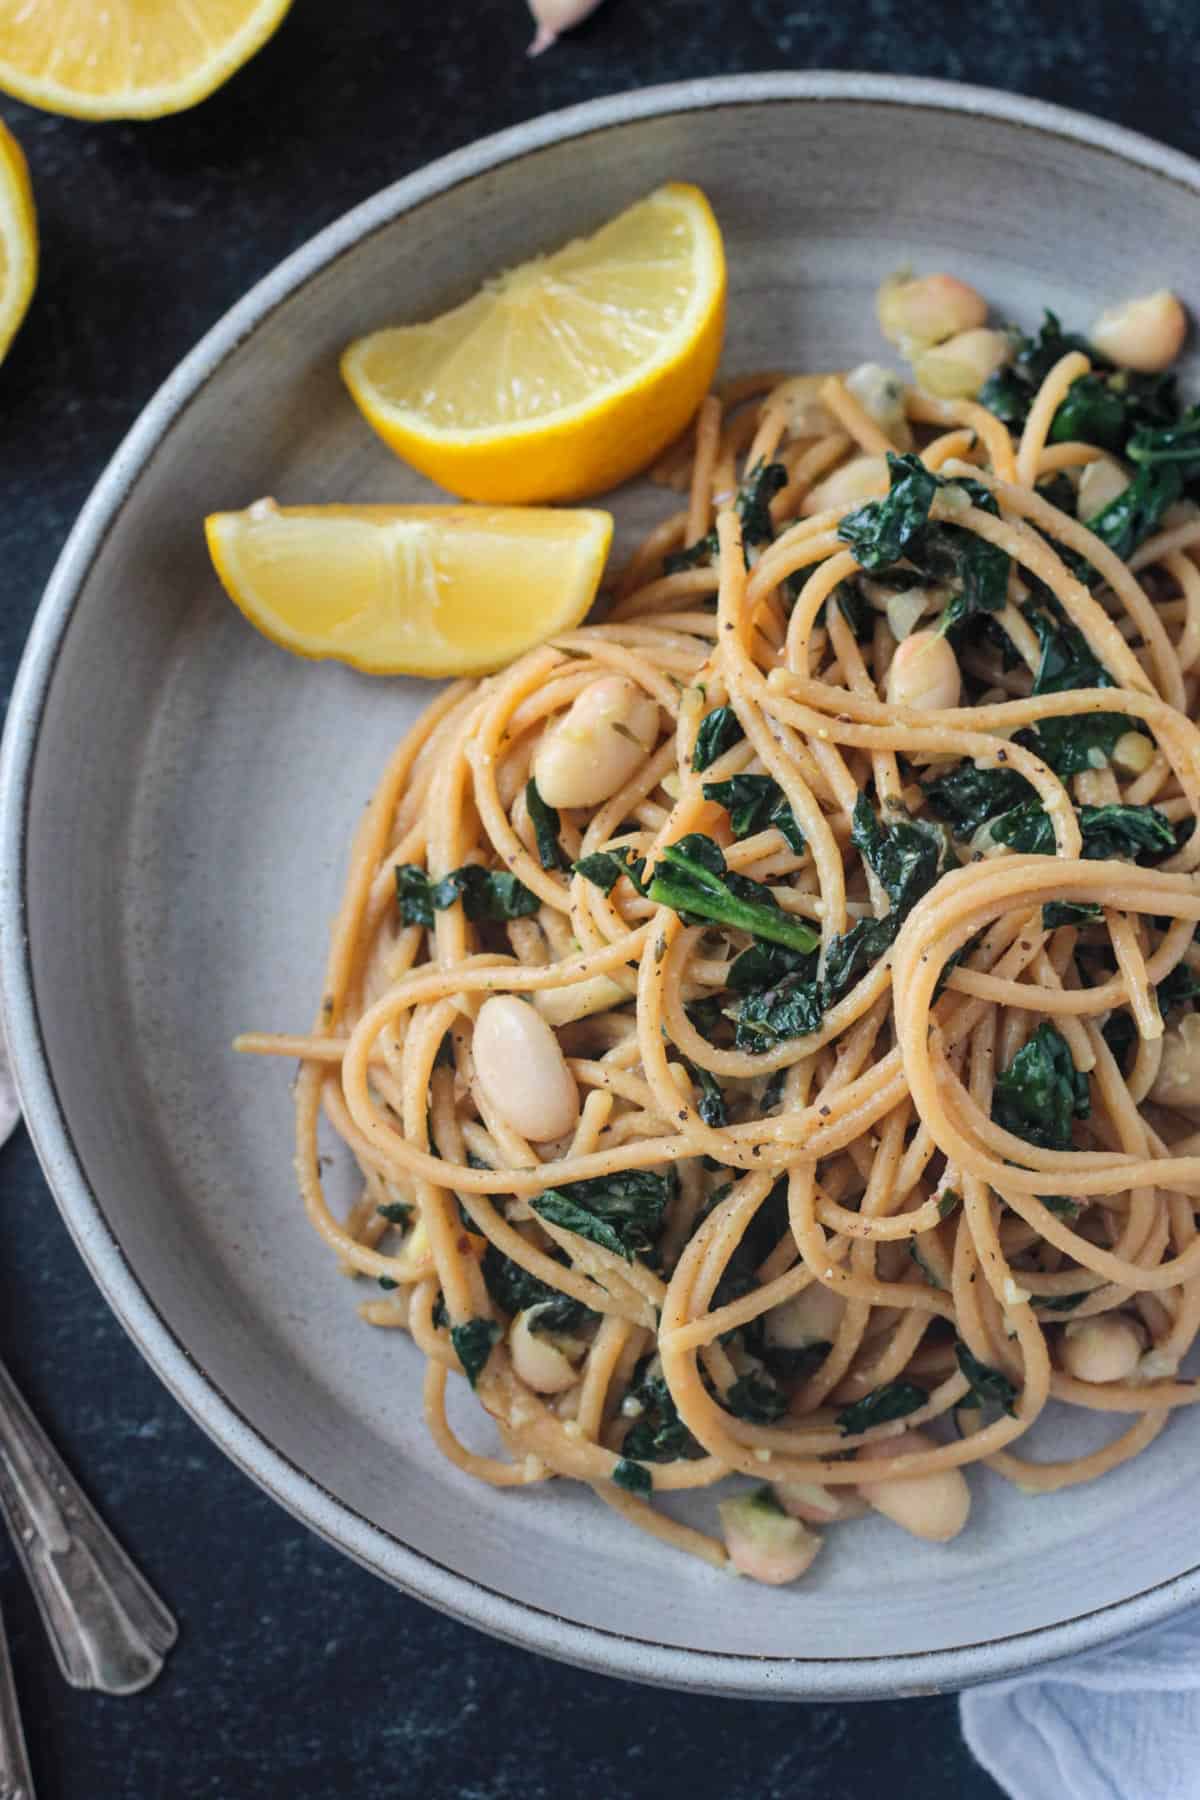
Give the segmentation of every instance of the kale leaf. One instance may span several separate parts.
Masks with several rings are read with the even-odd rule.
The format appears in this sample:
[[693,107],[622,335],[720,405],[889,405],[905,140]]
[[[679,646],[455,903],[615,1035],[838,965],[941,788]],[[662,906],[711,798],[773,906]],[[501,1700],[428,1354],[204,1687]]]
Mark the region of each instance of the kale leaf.
[[853,813],[851,839],[889,896],[893,913],[902,919],[949,869],[959,866],[945,828],[923,820],[902,819],[885,826],[880,824],[866,796],[860,793]]
[[538,790],[535,779],[531,776],[526,785],[525,796],[527,809],[534,829],[539,858],[543,868],[547,870],[563,869],[568,865],[559,841],[560,820],[558,811],[543,800]]
[[928,804],[937,815],[948,822],[960,838],[968,837],[989,820],[1009,811],[1034,795],[1034,791],[1024,777],[1011,768],[978,768],[973,762],[964,761],[946,773],[922,784]]
[[955,1354],[960,1370],[969,1382],[974,1404],[982,1405],[991,1402],[1000,1405],[1007,1414],[1015,1416],[1014,1404],[1018,1390],[1011,1380],[1001,1371],[975,1357],[966,1344],[956,1339]]
[[772,1048],[782,1039],[809,1035],[819,1030],[824,1018],[825,998],[820,982],[794,974],[785,977],[773,987],[746,995],[738,1011],[735,1023],[735,1048],[752,1052],[764,1052]]
[[683,1459],[694,1460],[704,1456],[705,1451],[681,1420],[666,1380],[662,1375],[643,1374],[637,1379],[635,1371],[635,1385],[631,1388],[629,1398],[641,1408],[622,1443],[623,1456],[644,1463],[661,1463]]
[[650,1249],[660,1229],[673,1186],[670,1176],[643,1169],[632,1169],[609,1175],[562,1184],[530,1199],[531,1207],[547,1220],[591,1241],[629,1261]]
[[461,1325],[451,1327],[450,1333],[452,1344],[470,1384],[474,1388],[496,1344],[502,1335],[502,1328],[493,1320],[486,1318],[474,1318]]
[[434,921],[434,911],[429,876],[419,866],[411,864],[397,864],[395,868],[396,895],[401,921],[404,926],[417,925],[432,928]]
[[414,1209],[410,1203],[389,1202],[377,1205],[376,1212],[393,1225],[402,1228],[407,1227]]
[[901,920],[895,911],[881,919],[861,919],[846,932],[832,939],[826,951],[823,984],[827,1004],[832,1006],[871,967],[879,960],[894,943]]
[[1090,1095],[1088,1077],[1076,1069],[1067,1042],[1056,1028],[1044,1021],[995,1081],[991,1117],[996,1125],[1042,1149],[1067,1152],[1072,1146],[1072,1120],[1090,1115]]
[[745,548],[771,543],[775,534],[770,509],[771,500],[788,484],[787,468],[780,462],[766,463],[760,458],[742,481],[735,500],[735,510],[742,524],[743,543]]
[[787,1395],[765,1370],[761,1372],[749,1372],[739,1376],[721,1397],[723,1406],[736,1417],[755,1423],[773,1423],[782,1417],[787,1410]]
[[744,737],[744,731],[735,711],[730,705],[724,705],[709,712],[701,721],[694,746],[692,763],[693,771],[702,772]]
[[860,1435],[876,1426],[902,1418],[924,1406],[929,1398],[926,1391],[910,1382],[899,1380],[884,1385],[869,1393],[860,1400],[847,1406],[836,1415],[836,1424],[845,1435]]
[[538,910],[540,902],[509,870],[489,871],[477,865],[466,865],[435,882],[416,865],[397,865],[395,871],[398,904],[402,923],[432,926],[434,910],[446,910],[461,900],[468,918],[474,922],[500,921],[529,916]]
[[931,506],[940,485],[939,479],[912,453],[900,457],[890,452],[887,457],[891,488],[887,496],[869,502],[842,517],[836,535],[853,550],[856,559],[862,568],[875,574],[902,559],[916,536],[928,522]]
[[640,1497],[648,1496],[652,1492],[653,1482],[649,1471],[639,1464],[626,1458],[621,1458],[615,1465],[612,1476],[613,1483],[633,1495]]
[[811,926],[782,911],[771,889],[727,869],[724,855],[716,841],[694,832],[662,850],[649,887],[649,898],[680,913],[745,931],[754,936],[801,951],[815,950],[821,939]]
[[488,1294],[502,1310],[511,1315],[534,1308],[539,1309],[535,1329],[570,1332],[593,1316],[588,1308],[531,1273],[489,1243],[483,1258],[482,1271]]
[[1043,904],[1042,915],[1043,927],[1047,930],[1069,925],[1074,926],[1099,920],[1103,913],[1102,907],[1095,903],[1080,903],[1065,901],[1054,901]]
[[581,875],[607,895],[622,876],[630,880],[636,891],[643,896],[648,892],[644,881],[645,859],[636,856],[625,847],[613,850],[596,852],[588,855],[571,865],[574,873]]
[[741,840],[774,825],[797,855],[804,851],[805,839],[789,803],[778,783],[770,775],[745,773],[721,782],[703,783],[703,795],[725,808],[729,815],[734,837]]
[[[1097,860],[1147,854],[1161,855],[1176,848],[1175,831],[1168,818],[1154,806],[1107,805],[1078,808],[1083,858]],[[1051,819],[1036,799],[1015,807],[990,823],[990,834],[994,840],[1022,853],[1051,855],[1056,849]]]

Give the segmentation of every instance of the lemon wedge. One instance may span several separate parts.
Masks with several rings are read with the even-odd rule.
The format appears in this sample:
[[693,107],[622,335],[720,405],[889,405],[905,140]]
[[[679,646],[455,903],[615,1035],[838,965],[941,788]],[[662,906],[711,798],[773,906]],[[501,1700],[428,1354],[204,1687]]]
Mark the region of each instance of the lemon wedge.
[[305,657],[337,659],[369,673],[456,676],[491,672],[548,637],[581,622],[595,596],[611,540],[613,521],[608,512],[439,506],[339,506],[281,507],[263,500],[243,511],[210,515],[205,534],[215,570],[230,597],[255,627],[281,646]]
[[25,159],[18,143],[0,121],[0,356],[2,360],[25,314],[36,283],[38,254],[35,208]]
[[344,378],[369,423],[397,454],[453,493],[482,501],[507,503],[578,499],[609,489],[648,466],[684,428],[710,384],[721,352],[727,276],[720,229],[701,190],[677,182],[662,187],[593,234],[497,277],[464,304],[428,323],[385,329],[352,343],[341,360]]
[[0,0],[0,88],[35,106],[80,117],[102,119],[156,117],[192,106],[213,92],[268,40],[288,11],[292,0],[107,0],[84,4],[77,0]]

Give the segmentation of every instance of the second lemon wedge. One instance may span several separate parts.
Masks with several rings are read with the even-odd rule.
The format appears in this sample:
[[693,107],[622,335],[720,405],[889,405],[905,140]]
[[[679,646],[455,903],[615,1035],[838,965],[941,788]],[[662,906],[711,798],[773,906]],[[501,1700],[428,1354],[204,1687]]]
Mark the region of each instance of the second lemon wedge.
[[708,201],[698,187],[672,182],[628,209],[591,236],[494,278],[464,304],[430,322],[380,331],[353,343],[342,358],[343,375],[367,420],[397,453],[451,492],[476,500],[508,503],[582,499],[616,485],[647,467],[683,429],[710,385],[720,353],[725,314],[726,272],[721,235]]
[[443,506],[342,506],[280,507],[262,500],[244,511],[213,514],[206,521],[207,542],[216,571],[230,597],[256,627],[278,644],[307,658],[335,658],[370,673],[458,676],[491,672],[557,632],[579,624],[595,596],[611,540],[613,520],[606,512]]

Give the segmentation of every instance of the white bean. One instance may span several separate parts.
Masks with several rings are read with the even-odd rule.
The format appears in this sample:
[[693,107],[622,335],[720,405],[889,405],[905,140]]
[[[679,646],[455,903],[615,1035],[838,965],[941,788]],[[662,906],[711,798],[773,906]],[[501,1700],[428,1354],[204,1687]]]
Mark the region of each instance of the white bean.
[[943,710],[957,707],[961,696],[961,676],[954,651],[945,637],[934,630],[922,630],[912,634],[899,645],[888,669],[886,688],[887,700],[893,705],[928,710]]
[[830,1489],[815,1483],[784,1483],[774,1483],[774,1494],[788,1516],[807,1522],[819,1524],[845,1520],[863,1515],[868,1509],[855,1490],[849,1487]]
[[822,1545],[820,1537],[806,1529],[800,1521],[786,1515],[767,1487],[721,1503],[718,1508],[727,1550],[734,1567],[741,1573],[768,1585],[783,1585],[796,1579],[808,1569]]
[[854,458],[814,486],[800,503],[800,512],[807,517],[831,508],[852,505],[888,494],[890,481],[885,457],[862,455]]
[[538,792],[547,805],[557,808],[595,806],[610,798],[629,780],[658,739],[659,711],[657,703],[629,678],[615,674],[591,682],[577,697],[563,719],[545,734],[535,754],[533,768]]
[[1158,1072],[1149,1097],[1157,1104],[1178,1108],[1200,1108],[1200,1014],[1191,1013],[1166,1031],[1163,1038],[1163,1050]]
[[579,1093],[553,1032],[533,1007],[515,996],[495,995],[484,1001],[476,1022],[472,1048],[476,1076],[487,1100],[513,1129],[532,1142],[544,1142],[570,1133],[577,1122],[580,1109]]
[[1104,456],[1085,466],[1080,475],[1077,493],[1076,513],[1080,522],[1089,523],[1128,487],[1130,478],[1122,467],[1113,459]]
[[1098,1384],[1124,1381],[1130,1378],[1138,1368],[1144,1346],[1143,1336],[1134,1321],[1122,1315],[1106,1315],[1074,1322],[1066,1327],[1060,1344],[1060,1359],[1066,1372],[1081,1381]]
[[958,334],[943,343],[923,351],[914,361],[914,372],[919,386],[928,393],[941,398],[975,398],[989,377],[1010,360],[1013,353],[1012,341],[1005,332],[978,327]]
[[1154,759],[1155,751],[1153,740],[1140,732],[1132,730],[1122,734],[1114,746],[1111,756],[1113,765],[1127,774],[1142,774],[1149,768]]
[[1095,322],[1090,335],[1095,348],[1121,367],[1148,373],[1159,372],[1169,367],[1181,351],[1187,328],[1186,314],[1177,297],[1169,290],[1164,289],[1105,310]]
[[576,1383],[578,1375],[569,1359],[550,1337],[539,1335],[533,1328],[539,1308],[535,1306],[524,1310],[516,1315],[509,1333],[508,1345],[514,1371],[520,1379],[536,1392],[550,1394],[564,1392]]
[[904,349],[905,353],[937,343],[985,323],[988,305],[978,291],[948,274],[935,274],[918,278],[892,277],[883,283],[877,293],[877,314],[884,336]]
[[[970,1509],[970,1490],[961,1470],[954,1468],[911,1479],[859,1484],[859,1491],[872,1507],[915,1536],[933,1542],[946,1542],[958,1535],[966,1525]],[[938,1448],[934,1440],[917,1431],[912,1431],[866,1445],[858,1452],[858,1461],[878,1460]]]
[[764,1330],[768,1342],[784,1349],[803,1349],[816,1343],[831,1342],[836,1337],[845,1309],[845,1301],[839,1294],[814,1280],[808,1287],[773,1309],[766,1316]]
[[905,385],[903,379],[892,370],[873,361],[858,366],[846,375],[844,385],[869,415],[903,451],[908,449],[913,440],[905,409]]

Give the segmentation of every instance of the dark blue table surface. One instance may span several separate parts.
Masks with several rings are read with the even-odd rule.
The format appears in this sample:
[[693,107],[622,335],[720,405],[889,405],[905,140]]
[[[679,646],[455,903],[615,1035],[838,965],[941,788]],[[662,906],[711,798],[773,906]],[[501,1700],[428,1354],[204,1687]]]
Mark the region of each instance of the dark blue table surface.
[[[183,1638],[156,1688],[131,1701],[75,1693],[62,1685],[7,1546],[0,1548],[0,1583],[40,1800],[251,1800],[424,1795],[431,1800],[541,1800],[564,1793],[725,1800],[847,1800],[883,1789],[895,1800],[982,1800],[999,1792],[962,1749],[953,1698],[797,1709],[660,1693],[565,1669],[493,1642],[388,1589],[296,1525],[225,1460],[162,1389],[103,1305],[63,1228],[23,1131],[0,1154],[5,1227],[0,1287],[0,1349],[76,1469],[179,1614]],[[355,201],[471,138],[580,99],[681,77],[770,68],[852,68],[940,76],[999,86],[1093,111],[1200,154],[1193,11],[1183,0],[1095,0],[1085,7],[1017,0],[995,7],[946,7],[929,0],[847,0],[828,8],[782,0],[614,0],[544,58],[526,61],[529,22],[521,0],[298,0],[279,36],[221,92],[194,112],[150,124],[85,125],[0,101],[29,156],[40,212],[44,263],[33,311],[0,373],[0,672],[6,692],[39,594],[75,513],[134,415],[199,334],[278,260]]]

